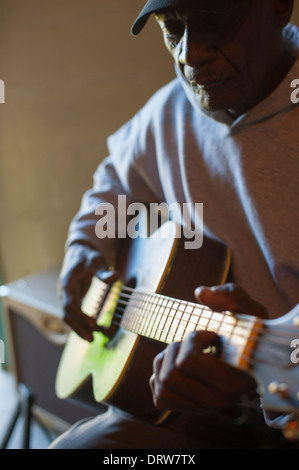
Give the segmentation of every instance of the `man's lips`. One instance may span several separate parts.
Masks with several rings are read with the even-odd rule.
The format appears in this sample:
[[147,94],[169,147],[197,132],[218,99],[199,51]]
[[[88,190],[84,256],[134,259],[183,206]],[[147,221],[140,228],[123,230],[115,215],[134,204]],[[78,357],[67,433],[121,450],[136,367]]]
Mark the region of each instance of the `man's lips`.
[[193,80],[188,80],[191,87],[196,91],[200,91],[204,89],[210,89],[225,85],[232,77],[222,77],[220,78],[216,78],[210,79],[212,78]]

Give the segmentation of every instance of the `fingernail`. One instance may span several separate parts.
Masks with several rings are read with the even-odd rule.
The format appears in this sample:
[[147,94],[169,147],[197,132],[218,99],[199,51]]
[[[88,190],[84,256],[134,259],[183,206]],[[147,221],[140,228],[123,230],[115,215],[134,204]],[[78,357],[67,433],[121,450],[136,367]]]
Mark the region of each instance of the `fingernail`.
[[209,292],[207,288],[203,286],[202,286],[195,288],[195,296],[197,297],[201,297],[202,295],[206,295],[207,292]]

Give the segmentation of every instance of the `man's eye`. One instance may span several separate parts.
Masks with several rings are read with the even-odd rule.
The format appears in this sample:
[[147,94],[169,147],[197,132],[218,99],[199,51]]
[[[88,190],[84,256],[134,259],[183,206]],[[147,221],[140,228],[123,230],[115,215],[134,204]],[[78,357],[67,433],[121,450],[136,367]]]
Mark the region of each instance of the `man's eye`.
[[173,36],[180,37],[184,35],[184,25],[180,22],[176,20],[168,20],[164,22],[163,29],[168,35]]

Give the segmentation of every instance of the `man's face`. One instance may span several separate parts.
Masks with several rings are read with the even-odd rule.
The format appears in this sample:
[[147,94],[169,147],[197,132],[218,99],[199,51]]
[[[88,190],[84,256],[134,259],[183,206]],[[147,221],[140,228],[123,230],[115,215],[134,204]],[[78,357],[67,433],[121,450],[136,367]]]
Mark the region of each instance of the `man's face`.
[[[281,46],[281,29],[277,12],[275,8],[275,0],[246,0],[236,2],[238,7],[227,13],[198,12],[186,9],[170,9],[162,13],[156,14],[156,19],[162,30],[165,44],[196,96],[201,107],[207,111],[225,110],[236,116],[240,115],[260,101],[278,85],[286,71],[286,55]],[[219,0],[222,4],[227,0]]]

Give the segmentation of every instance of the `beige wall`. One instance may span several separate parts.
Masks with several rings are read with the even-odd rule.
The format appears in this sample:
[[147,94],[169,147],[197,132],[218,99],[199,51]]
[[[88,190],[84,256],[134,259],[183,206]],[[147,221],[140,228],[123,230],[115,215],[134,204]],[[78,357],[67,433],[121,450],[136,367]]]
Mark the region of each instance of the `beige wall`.
[[173,75],[172,63],[166,51],[160,47],[160,35],[154,21],[140,38],[133,38],[129,33],[131,25],[139,10],[142,1],[133,0],[2,0],[0,20],[0,77],[6,84],[6,103],[0,105],[0,254],[4,279],[8,281],[59,262],[62,256],[68,225],[79,205],[82,194],[92,183],[92,173],[101,159],[107,155],[106,138],[130,117],[160,85],[167,82]]
[[[6,282],[61,262],[68,224],[79,205],[82,194],[92,183],[92,174],[99,161],[107,155],[106,138],[133,114],[157,88],[173,77],[172,61],[161,45],[160,33],[153,20],[139,38],[133,38],[129,33],[131,23],[144,2],[136,0],[2,0],[0,20],[0,79],[4,80],[6,87],[6,104],[0,104],[0,252],[1,270]],[[299,23],[299,0],[295,0],[294,22]]]

